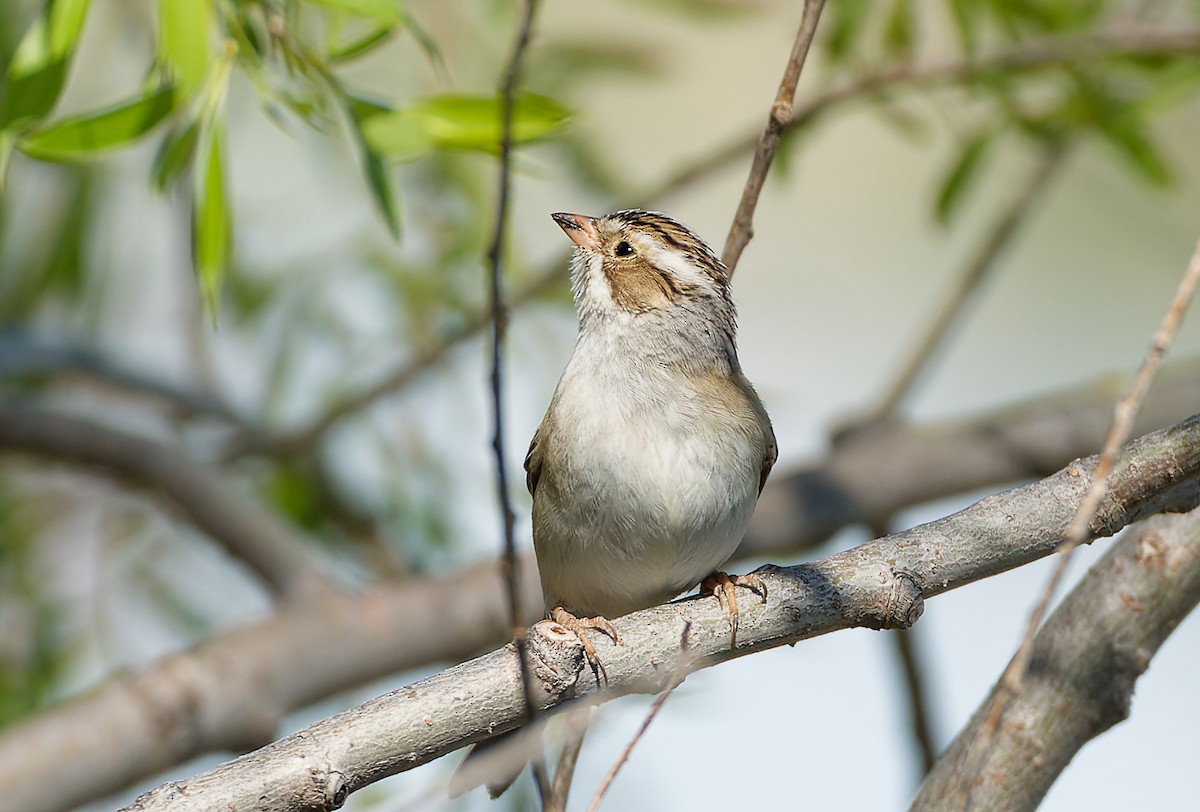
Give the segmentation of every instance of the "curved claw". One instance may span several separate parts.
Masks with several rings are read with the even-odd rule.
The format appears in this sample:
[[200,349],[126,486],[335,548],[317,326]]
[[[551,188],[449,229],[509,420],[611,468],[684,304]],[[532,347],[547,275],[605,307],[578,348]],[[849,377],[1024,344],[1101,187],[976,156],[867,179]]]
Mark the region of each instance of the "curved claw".
[[739,611],[736,596],[736,586],[747,588],[760,595],[764,604],[767,602],[768,591],[766,585],[759,576],[753,573],[742,575],[731,575],[717,570],[701,582],[701,594],[710,594],[716,596],[722,609],[726,610],[730,618],[731,632],[730,650],[736,649],[739,620]]
[[588,631],[598,631],[606,635],[617,645],[622,644],[622,640],[612,625],[606,618],[597,616],[580,618],[574,615],[561,605],[557,605],[551,611],[550,616],[553,621],[575,633],[579,638],[583,648],[585,656],[589,663],[607,685],[608,681],[606,669],[600,660],[588,635]]

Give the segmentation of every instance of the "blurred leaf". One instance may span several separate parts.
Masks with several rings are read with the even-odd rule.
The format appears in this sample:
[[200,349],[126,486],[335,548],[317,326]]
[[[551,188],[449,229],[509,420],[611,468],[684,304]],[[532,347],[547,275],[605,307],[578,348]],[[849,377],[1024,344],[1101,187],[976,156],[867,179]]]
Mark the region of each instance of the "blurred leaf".
[[311,0],[311,2],[372,19],[386,22],[399,23],[402,19],[399,0]]
[[423,51],[439,77],[446,81],[447,76],[445,64],[441,51],[432,37],[416,19],[410,13],[403,13],[403,18],[405,29],[414,39]]
[[949,4],[961,46],[968,55],[973,54],[977,45],[980,14],[983,9],[978,0],[950,0]]
[[935,209],[938,222],[944,225],[957,213],[971,184],[978,175],[988,148],[992,142],[992,133],[982,133],[967,141],[963,146],[957,158],[940,186]]
[[223,164],[223,146],[219,122],[214,122],[201,136],[201,146],[196,166],[196,173],[193,231],[194,262],[206,310],[215,325],[218,311],[218,296],[231,254],[231,222],[226,200]]
[[915,37],[914,32],[914,14],[909,0],[896,0],[893,4],[885,25],[883,35],[883,44],[886,55],[907,60],[912,55]]
[[312,531],[320,527],[327,520],[324,496],[316,486],[310,473],[300,465],[281,464],[274,467],[271,475],[266,484],[266,495],[268,500],[285,515],[301,528]]
[[[498,151],[501,134],[501,101],[495,97],[477,97],[445,95],[400,110],[370,116],[362,121],[363,133],[368,143],[381,154],[396,159],[412,158],[436,148],[463,149],[494,153]],[[522,94],[516,101],[513,112],[512,135],[514,144],[525,143],[547,137],[561,129],[569,118],[569,111],[553,99],[533,94]]]
[[826,43],[828,57],[836,63],[847,57],[864,28],[870,11],[874,4],[869,0],[842,0],[832,4],[826,8],[826,13],[829,17],[827,29],[828,35]]
[[42,14],[30,27],[19,44],[7,69],[3,100],[0,104],[0,129],[19,131],[33,127],[53,109],[64,84],[67,68],[86,16],[90,0],[49,0]]
[[353,104],[349,105],[347,111],[353,135],[362,158],[362,170],[376,208],[384,219],[393,237],[398,237],[400,229],[398,214],[395,203],[395,197],[388,168],[383,158],[369,142],[364,133],[360,112],[372,109],[370,103],[361,100],[357,105]]
[[158,46],[160,58],[168,68],[177,93],[181,99],[187,97],[202,84],[205,75],[212,61],[211,38],[214,17],[212,0],[158,0],[159,26]]
[[1171,166],[1163,153],[1150,137],[1142,122],[1129,119],[1115,118],[1102,120],[1099,131],[1106,141],[1129,160],[1132,167],[1146,180],[1157,186],[1168,186],[1174,179],[1174,174]]
[[190,118],[169,132],[163,141],[155,157],[153,168],[153,184],[157,193],[163,193],[191,163],[195,154],[200,128],[196,119]]
[[757,10],[757,4],[743,0],[638,0],[636,5],[639,10],[646,9],[677,13],[693,19],[724,20],[745,16]]
[[565,77],[574,78],[597,76],[608,78],[621,75],[640,78],[661,73],[661,63],[655,50],[631,42],[589,41],[585,40],[571,43],[548,44],[530,55],[537,59],[537,68],[531,70],[531,75],[538,75],[543,82],[550,81],[561,84]]
[[331,64],[348,61],[364,55],[380,45],[386,43],[397,27],[393,24],[385,23],[374,28],[357,38],[347,43],[341,45],[326,54],[325,59]]
[[75,160],[124,145],[146,134],[173,111],[174,103],[174,90],[168,85],[145,92],[139,96],[100,111],[66,118],[23,136],[18,143],[19,149],[26,154],[42,160],[55,161]]

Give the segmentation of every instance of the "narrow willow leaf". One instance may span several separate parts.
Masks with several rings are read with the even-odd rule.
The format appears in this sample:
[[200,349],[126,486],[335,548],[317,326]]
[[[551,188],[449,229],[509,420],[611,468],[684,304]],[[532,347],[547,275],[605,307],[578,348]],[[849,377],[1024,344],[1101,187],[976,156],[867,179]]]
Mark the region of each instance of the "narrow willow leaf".
[[213,58],[211,37],[213,28],[214,13],[212,0],[159,0],[158,6],[159,28],[158,46],[160,60],[167,66],[180,98],[186,98],[201,85]]
[[977,177],[987,150],[992,141],[992,134],[986,133],[972,138],[963,145],[956,160],[940,186],[935,209],[937,220],[942,224],[946,224],[958,211],[972,182]]
[[980,12],[983,10],[977,0],[950,0],[949,5],[961,47],[969,55],[975,52],[978,39],[978,33]]
[[363,174],[377,210],[383,218],[393,236],[398,238],[400,232],[399,219],[394,192],[387,166],[383,158],[369,142],[363,131],[361,113],[368,110],[377,110],[368,102],[358,100],[357,104],[352,101],[347,107],[347,115],[356,144],[361,154]]
[[30,27],[22,38],[7,69],[3,99],[0,103],[0,129],[17,130],[31,129],[52,110],[62,90],[68,65],[81,31],[90,0],[49,0],[42,15]]
[[193,245],[194,263],[205,308],[213,324],[217,322],[218,300],[221,283],[227,269],[231,251],[231,223],[226,198],[223,165],[223,148],[220,125],[215,121],[201,136],[201,146],[196,164],[196,174],[193,222]]
[[1101,120],[1099,132],[1118,152],[1126,157],[1131,165],[1144,179],[1157,186],[1167,186],[1174,181],[1174,172],[1165,155],[1144,129],[1138,126],[1139,122],[1122,119]]
[[326,62],[333,64],[349,61],[369,53],[377,47],[387,42],[396,29],[396,24],[385,23],[378,26],[359,37],[334,49],[326,54]]
[[380,21],[399,23],[402,17],[399,0],[312,0],[314,3]]
[[189,119],[168,133],[156,155],[153,167],[153,184],[156,191],[161,194],[174,182],[191,163],[195,154],[200,129],[195,119]]
[[915,37],[914,32],[914,14],[909,0],[895,0],[886,22],[883,34],[883,43],[885,52],[888,56],[908,59],[912,55]]
[[859,36],[865,28],[867,19],[874,5],[870,0],[843,0],[832,5],[829,10],[831,14],[829,35],[826,41],[828,57],[835,62],[845,58],[852,49]]
[[174,90],[169,84],[147,92],[139,96],[100,111],[66,118],[23,136],[18,143],[19,150],[32,157],[50,161],[64,161],[75,160],[124,145],[146,134],[174,110]]
[[[373,148],[386,157],[401,159],[411,158],[436,148],[461,149],[494,153],[498,151],[501,134],[501,106],[499,98],[449,95],[434,98],[410,107],[369,117],[363,121],[364,135]],[[521,144],[548,137],[561,129],[570,117],[569,111],[553,99],[533,94],[524,94],[517,99],[513,109],[512,136],[514,143]]]

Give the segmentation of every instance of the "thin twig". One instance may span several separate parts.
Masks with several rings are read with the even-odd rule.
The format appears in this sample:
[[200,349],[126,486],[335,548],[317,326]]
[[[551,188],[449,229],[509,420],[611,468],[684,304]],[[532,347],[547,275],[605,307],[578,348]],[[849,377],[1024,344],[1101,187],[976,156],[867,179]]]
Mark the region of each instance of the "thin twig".
[[[532,685],[518,579],[518,566],[514,532],[514,513],[510,498],[504,441],[503,376],[502,353],[507,317],[503,296],[502,265],[510,193],[513,119],[516,91],[537,8],[537,0],[525,0],[512,55],[501,86],[502,109],[497,210],[492,240],[488,251],[492,350],[490,379],[494,434],[492,444],[496,464],[498,501],[501,514],[504,549],[501,565],[506,587],[509,616],[523,688],[526,721],[533,721],[537,712],[532,696]],[[535,767],[536,786],[544,806],[550,787],[544,771]]]
[[[967,776],[976,776],[978,761],[988,750],[1010,700],[1020,692],[1029,664],[1034,638],[1052,598],[1063,577],[1073,552],[1088,536],[1090,526],[1108,489],[1108,481],[1121,447],[1129,437],[1133,422],[1161,361],[1171,344],[1200,279],[1200,242],[1198,242],[1170,305],[1153,337],[1150,347],[1128,390],[1115,404],[1113,419],[1088,490],[1065,533],[1057,563],[1038,602],[1032,611],[1025,634],[1015,655],[1000,678],[981,733],[976,758],[972,760]],[[969,780],[965,786],[972,787],[975,781]],[[969,788],[966,807],[970,807]]]
[[633,749],[644,735],[668,697],[685,679],[690,669],[690,640],[691,620],[685,622],[681,635],[680,658],[673,672],[670,683],[654,701],[638,730],[625,747],[601,783],[586,812],[596,812],[604,796],[620,770],[628,760]]
[[751,168],[722,253],[722,259],[731,277],[743,251],[753,235],[753,215],[768,171],[775,155],[783,130],[793,118],[793,102],[800,73],[812,42],[825,0],[806,0],[802,18],[790,56],[769,114],[767,124],[760,137]]
[[980,288],[1007,247],[1011,244],[1032,211],[1034,202],[1049,188],[1050,181],[1062,165],[1065,149],[1061,143],[1054,141],[1049,144],[1029,175],[1025,184],[994,224],[965,268],[920,342],[883,399],[874,417],[880,419],[892,416],[898,406],[908,394],[968,302]]
[[565,812],[570,789],[578,759],[587,731],[590,706],[586,705],[569,715],[568,724],[570,728],[556,767],[551,792],[545,804],[543,812]]
[[921,759],[921,777],[929,773],[937,759],[938,750],[934,736],[928,695],[925,663],[919,655],[915,641],[915,629],[894,630],[890,635],[893,641],[907,691],[911,733]]

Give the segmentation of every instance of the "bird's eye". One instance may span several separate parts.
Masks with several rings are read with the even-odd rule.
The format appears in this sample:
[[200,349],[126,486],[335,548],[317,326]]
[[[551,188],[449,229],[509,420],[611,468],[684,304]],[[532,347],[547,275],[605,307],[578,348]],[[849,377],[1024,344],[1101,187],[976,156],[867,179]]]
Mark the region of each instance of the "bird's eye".
[[616,256],[620,256],[622,257],[632,255],[634,251],[633,247],[626,241],[621,241],[616,247],[615,252]]

